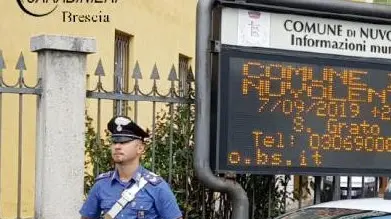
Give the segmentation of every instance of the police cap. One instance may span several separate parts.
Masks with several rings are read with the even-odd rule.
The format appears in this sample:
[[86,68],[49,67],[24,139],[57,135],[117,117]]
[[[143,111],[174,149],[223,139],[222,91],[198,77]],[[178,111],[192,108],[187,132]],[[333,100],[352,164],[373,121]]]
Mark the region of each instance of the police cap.
[[129,118],[130,117],[122,116],[115,116],[108,122],[107,127],[110,132],[111,132],[112,136],[112,141],[115,143],[121,143],[130,141],[138,139],[142,141],[144,141],[144,137],[145,138],[149,137],[148,133],[146,132]]

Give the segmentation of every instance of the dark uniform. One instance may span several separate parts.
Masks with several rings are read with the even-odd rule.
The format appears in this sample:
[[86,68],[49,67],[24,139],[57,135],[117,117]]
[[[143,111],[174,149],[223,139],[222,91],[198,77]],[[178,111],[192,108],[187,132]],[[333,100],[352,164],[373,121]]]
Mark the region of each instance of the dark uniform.
[[[135,173],[129,182],[122,182],[117,171],[112,171],[104,173],[97,177],[96,182],[90,191],[87,199],[80,211],[80,215],[90,218],[99,218],[102,214],[106,214],[121,197],[122,192],[126,189],[130,188],[144,179],[147,183],[137,193],[135,197],[131,202],[127,203],[123,209],[119,212],[115,218],[138,219],[175,219],[183,216],[179,208],[175,197],[171,190],[170,186],[160,177],[144,168],[140,165]],[[136,139],[142,140],[149,135],[136,124],[127,117],[114,117],[108,124],[108,129],[112,134],[113,142],[125,142]]]

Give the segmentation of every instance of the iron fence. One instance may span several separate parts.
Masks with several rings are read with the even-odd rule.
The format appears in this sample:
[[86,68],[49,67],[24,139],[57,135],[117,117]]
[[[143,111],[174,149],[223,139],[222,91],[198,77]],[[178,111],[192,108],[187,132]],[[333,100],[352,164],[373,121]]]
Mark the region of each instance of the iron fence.
[[[180,65],[183,81],[178,78],[175,65],[171,67],[166,81],[161,82],[158,68],[155,64],[148,80],[152,85],[146,89],[141,88],[140,81],[144,80],[140,65],[136,62],[130,79],[134,83],[123,83],[124,70],[117,66],[113,75],[115,84],[111,90],[103,85],[103,77],[107,77],[100,59],[94,75],[97,83],[85,92],[89,101],[96,102],[96,108],[89,107],[86,114],[86,152],[91,158],[86,161],[86,166],[94,168],[92,172],[86,171],[86,193],[92,184],[95,177],[99,174],[106,171],[112,167],[108,146],[110,143],[107,137],[102,135],[106,121],[102,119],[106,117],[112,105],[113,114],[122,114],[133,113],[132,118],[139,123],[144,123],[139,117],[150,119],[150,124],[146,124],[151,136],[143,162],[146,167],[164,177],[173,188],[185,218],[229,218],[232,210],[228,196],[206,188],[197,180],[193,167],[194,133],[194,122],[195,118],[194,105],[194,77],[191,67],[185,69]],[[27,142],[25,137],[34,132],[36,117],[26,119],[24,115],[28,111],[35,111],[38,105],[26,105],[26,100],[36,103],[42,92],[41,81],[38,74],[35,85],[29,85],[25,81],[26,66],[21,53],[15,68],[18,73],[16,81],[12,83],[4,79],[3,73],[6,66],[1,49],[0,51],[0,161],[2,165],[0,169],[0,188],[4,188],[4,168],[9,168],[10,163],[3,160],[7,156],[2,152],[16,144],[16,166],[12,171],[17,173],[15,178],[15,201],[9,200],[4,201],[4,192],[0,190],[0,202],[11,206],[15,204],[15,216],[11,217],[18,219],[32,217],[23,212],[33,212],[33,206],[22,208],[26,203],[33,201],[23,199],[24,176],[29,172],[33,172],[34,160],[27,162],[24,158],[33,156],[25,152],[26,148],[34,149],[35,141]],[[297,199],[299,208],[303,206],[301,198],[309,186],[299,178],[299,189],[288,191],[288,182],[292,181],[291,176],[227,175],[221,176],[235,180],[243,186],[247,192],[250,202],[250,218],[271,218],[285,211],[288,198]],[[3,145],[5,130],[15,119],[4,113],[3,109],[10,110],[17,115],[17,122],[15,135],[10,137],[16,139],[15,144]],[[321,181],[318,176],[314,186],[319,198]],[[10,101],[4,101],[8,96],[15,101],[15,108]],[[97,112],[92,116],[88,115],[89,109]],[[168,84],[167,91],[162,91],[163,84]],[[22,165],[28,165],[30,169],[24,169]],[[125,87],[125,84],[132,84],[132,87]],[[30,133],[24,133],[27,128]],[[0,218],[6,217],[0,213]],[[6,176],[8,180],[13,176]]]
[[[114,109],[113,114],[121,114],[133,112],[133,119],[137,122],[139,116],[146,113],[144,109],[140,115],[138,103],[143,102],[148,104],[147,108],[152,108],[150,116],[153,120],[147,125],[151,130],[151,140],[144,159],[144,165],[164,177],[173,188],[179,200],[180,206],[184,212],[185,218],[230,218],[232,209],[227,195],[210,190],[197,181],[192,165],[193,161],[194,138],[194,76],[190,66],[187,70],[186,81],[179,80],[173,64],[166,80],[161,82],[170,84],[169,90],[164,93],[159,90],[160,73],[156,64],[152,67],[152,71],[148,80],[152,82],[152,86],[148,89],[144,90],[140,88],[140,82],[144,78],[138,62],[134,66],[131,78],[133,82],[133,87],[124,87],[132,83],[124,82],[123,77],[124,73],[119,64],[115,69],[114,76],[114,88],[110,91],[103,86],[102,77],[106,76],[100,59],[94,75],[99,78],[93,89],[87,91],[87,97],[97,101],[97,109],[96,124],[98,131],[102,125],[102,108],[101,101],[108,100],[113,101]],[[277,176],[242,175],[234,175],[232,179],[240,183],[247,192],[250,202],[250,218],[271,218],[286,211],[288,202],[295,202],[298,208],[315,203],[319,203],[322,192],[320,186],[322,180],[319,176],[306,181],[302,176],[298,177],[298,187],[289,188],[288,183],[293,181],[292,176],[281,175]],[[97,162],[96,166],[101,165],[102,168],[94,168],[94,176],[110,168],[105,160],[106,164]],[[98,134],[96,147],[108,149]],[[165,109],[158,113],[156,109],[156,103],[165,103]],[[179,68],[183,76],[183,65],[180,63]],[[134,107],[130,110],[126,107],[130,105]],[[334,196],[339,194],[333,190]],[[233,176],[223,176],[229,178]]]
[[[21,215],[27,210],[23,208],[23,204],[27,202],[32,203],[31,197],[27,197],[28,201],[23,202],[22,197],[22,185],[28,183],[23,181],[26,173],[34,169],[23,168],[23,165],[28,166],[34,166],[34,160],[27,161],[23,158],[29,157],[29,154],[24,154],[26,147],[34,147],[35,142],[26,142],[26,137],[25,130],[35,130],[35,117],[31,118],[34,121],[26,122],[25,114],[27,111],[31,111],[31,106],[25,107],[26,103],[36,102],[36,98],[41,94],[41,90],[40,79],[38,78],[35,85],[28,85],[25,81],[25,73],[27,69],[25,63],[23,54],[21,52],[15,68],[18,73],[17,80],[14,82],[9,82],[12,80],[6,80],[3,73],[6,67],[2,51],[0,49],[0,135],[0,164],[2,164],[0,170],[0,187],[11,192],[6,192],[9,194],[16,188],[16,198],[4,200],[3,191],[0,190],[0,203],[4,203],[14,209],[14,203],[16,206],[15,213],[16,219],[20,219],[25,216]],[[10,175],[4,175],[5,168],[9,172],[16,172],[16,185],[12,185],[8,187],[2,183],[6,182],[1,176],[5,176],[7,181],[14,181]],[[16,157],[9,158],[13,155],[13,144],[2,144],[6,142],[3,137],[7,137],[7,140],[13,142],[16,137],[17,152]],[[16,131],[12,133],[5,131],[15,124],[15,120],[17,122]],[[15,168],[8,165],[12,164],[9,159],[15,159],[17,160]],[[4,209],[1,209],[0,217],[4,217]],[[12,152],[8,154],[2,154],[3,151]],[[17,119],[9,115],[17,115]],[[3,159],[8,157],[8,163]],[[8,74],[13,74],[12,69]],[[9,100],[17,100],[13,103]],[[32,109],[36,109],[35,105]],[[6,112],[2,112],[4,108]],[[4,136],[6,132],[8,136]]]
[[[143,162],[146,167],[164,177],[172,187],[178,199],[180,206],[184,213],[185,218],[229,218],[231,214],[231,208],[229,200],[226,194],[222,194],[205,188],[197,179],[192,166],[193,162],[194,136],[194,77],[191,67],[187,69],[185,81],[179,80],[174,64],[169,71],[167,81],[162,82],[170,85],[166,92],[160,91],[159,86],[160,74],[156,63],[152,68],[149,79],[152,85],[149,89],[140,89],[140,82],[144,78],[138,62],[135,63],[131,77],[133,87],[125,87],[131,83],[123,81],[124,72],[120,65],[116,66],[114,74],[114,87],[110,90],[103,86],[103,77],[107,77],[103,68],[102,62],[100,59],[95,72],[96,82],[87,93],[87,98],[96,100],[96,117],[89,120],[90,122],[94,121],[98,131],[106,122],[102,120],[102,101],[113,101],[113,114],[122,114],[133,113],[133,119],[137,122],[140,116],[145,115],[146,109],[140,114],[139,103],[144,102],[148,104],[147,108],[151,109],[150,113],[151,123],[146,126],[150,128],[151,140]],[[286,198],[286,183],[290,177],[277,178],[269,176],[236,175],[235,180],[243,185],[245,189],[249,192],[252,203],[251,209],[253,218],[270,217],[285,211],[285,204],[281,204]],[[93,182],[91,181],[95,176],[112,168],[112,164],[106,159],[109,153],[109,142],[101,137],[99,131],[93,136],[97,139],[92,147],[88,156],[100,156],[105,157],[101,161],[97,160],[89,164],[94,166],[93,175],[88,175],[86,193]],[[156,106],[159,102],[165,105],[161,112],[157,112]],[[178,64],[183,76],[183,64]],[[126,107],[132,105],[130,110]],[[270,193],[267,197],[263,195]]]

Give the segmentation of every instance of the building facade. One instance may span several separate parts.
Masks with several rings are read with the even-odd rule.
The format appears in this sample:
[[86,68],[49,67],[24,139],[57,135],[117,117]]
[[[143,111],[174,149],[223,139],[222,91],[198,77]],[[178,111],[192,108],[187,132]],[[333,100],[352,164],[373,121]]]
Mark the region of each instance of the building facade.
[[[140,82],[140,87],[151,88],[152,82],[149,78],[155,63],[161,79],[159,86],[165,93],[170,87],[170,83],[166,80],[173,65],[176,69],[179,79],[178,87],[185,82],[185,74],[181,73],[181,69],[186,69],[194,64],[195,50],[195,17],[197,1],[193,0],[125,0],[26,0],[17,0],[13,1],[1,1],[0,28],[1,37],[0,42],[0,49],[6,66],[4,70],[0,69],[5,83],[10,84],[17,82],[19,75],[15,67],[22,51],[27,70],[23,72],[26,84],[32,85],[36,83],[39,76],[37,69],[37,54],[30,52],[30,37],[45,34],[92,37],[97,41],[97,53],[88,56],[86,89],[94,89],[98,79],[94,74],[99,60],[101,60],[105,73],[102,82],[106,89],[112,90],[118,89],[117,85],[121,83],[124,91],[131,89],[134,84],[132,77],[133,68],[138,62],[143,78]],[[23,108],[20,107],[19,99],[17,94],[1,94],[1,103],[0,182],[0,219],[14,218],[18,215],[22,218],[31,218],[34,214],[35,162],[36,122],[36,96],[22,98]],[[106,122],[119,107],[111,101],[102,102],[101,120],[102,124],[101,131],[104,130]],[[144,106],[140,103],[137,117],[140,123],[148,127],[151,117],[150,107]],[[94,118],[97,112],[97,102],[92,100],[87,102],[87,113]],[[121,113],[133,116],[132,105],[124,107],[120,107]],[[116,81],[114,74],[116,69],[122,76],[122,82]],[[17,149],[20,143],[22,150]]]

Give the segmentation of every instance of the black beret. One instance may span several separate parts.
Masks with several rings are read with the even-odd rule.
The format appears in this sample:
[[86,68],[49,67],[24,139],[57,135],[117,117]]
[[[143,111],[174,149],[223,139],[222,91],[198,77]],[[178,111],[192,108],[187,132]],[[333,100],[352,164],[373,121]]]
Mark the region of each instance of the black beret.
[[149,136],[147,132],[146,132],[128,117],[124,116],[115,116],[108,122],[107,127],[109,131],[110,131],[112,135],[112,139],[114,143],[119,143],[126,142],[138,139],[144,142],[144,138],[148,138]]

